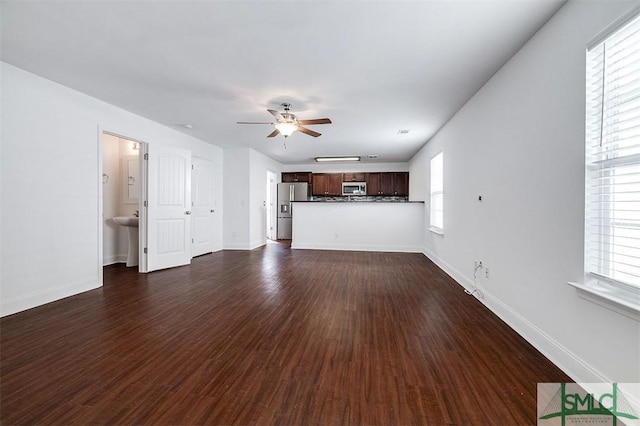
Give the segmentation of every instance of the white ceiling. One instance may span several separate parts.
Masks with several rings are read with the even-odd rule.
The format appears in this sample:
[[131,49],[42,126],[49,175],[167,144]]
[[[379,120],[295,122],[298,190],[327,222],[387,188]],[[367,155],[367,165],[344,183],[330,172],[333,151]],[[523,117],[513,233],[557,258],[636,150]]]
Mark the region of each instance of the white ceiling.
[[[561,7],[565,0],[317,1],[17,1],[1,1],[1,60],[219,146],[248,146],[285,164],[309,164],[315,156],[378,154],[380,162],[407,162],[432,135]],[[308,127],[323,134],[318,139],[297,132],[289,138],[284,150],[282,136],[266,139],[273,128],[267,125],[237,125],[236,121],[272,121],[265,108],[280,109],[281,102],[290,102],[299,119],[330,117],[334,124]],[[177,126],[180,122],[193,125],[190,130]],[[398,134],[399,129],[410,129],[409,134]]]

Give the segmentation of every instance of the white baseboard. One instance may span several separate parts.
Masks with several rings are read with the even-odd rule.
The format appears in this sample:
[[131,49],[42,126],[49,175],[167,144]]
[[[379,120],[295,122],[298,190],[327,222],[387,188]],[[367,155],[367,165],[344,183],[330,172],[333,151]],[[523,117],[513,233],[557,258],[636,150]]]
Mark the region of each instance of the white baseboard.
[[433,253],[423,248],[422,253],[458,283],[466,289],[471,290],[473,286],[473,281],[467,277],[462,273],[441,259]]
[[329,244],[307,243],[292,242],[291,249],[333,250],[342,251],[364,251],[387,252],[423,253],[422,247],[412,246],[399,246],[387,245],[383,246],[375,245],[349,244],[334,244],[336,243]]
[[117,263],[126,263],[128,255],[124,254],[116,254],[118,255],[105,256],[103,259],[103,266],[106,266],[111,265]]
[[266,236],[265,238],[252,241],[247,244],[243,243],[225,243],[222,249],[227,250],[252,250],[262,246],[266,245]]
[[[558,367],[576,382],[583,383],[611,383],[612,381],[557,341],[552,338],[543,331],[481,286],[477,286],[484,297],[477,299]],[[449,275],[459,284],[467,290],[473,290],[473,280],[449,265],[433,253],[424,249],[423,254]]]
[[[479,287],[485,298],[480,301],[559,368],[576,382],[581,384],[586,391],[591,393],[595,391],[591,384],[614,383],[611,379],[607,377],[544,332],[512,309],[483,288]],[[632,406],[636,412],[640,412],[640,398],[632,394],[625,394],[625,397]]]
[[532,345],[575,381],[583,383],[609,383],[611,381],[561,344],[494,296],[485,289],[479,287],[485,297],[480,301]]
[[223,246],[225,247],[221,250],[244,250],[249,251],[260,247],[266,245],[266,243],[262,244],[254,244],[250,245],[240,244],[234,244]]
[[74,295],[101,287],[102,284],[96,279],[95,281],[86,281],[70,283],[66,285],[54,288],[48,288],[41,291],[31,292],[21,297],[3,301],[0,305],[0,317],[6,316],[42,305]]
[[263,246],[266,245],[266,236],[264,239],[251,242],[249,250],[252,250]]

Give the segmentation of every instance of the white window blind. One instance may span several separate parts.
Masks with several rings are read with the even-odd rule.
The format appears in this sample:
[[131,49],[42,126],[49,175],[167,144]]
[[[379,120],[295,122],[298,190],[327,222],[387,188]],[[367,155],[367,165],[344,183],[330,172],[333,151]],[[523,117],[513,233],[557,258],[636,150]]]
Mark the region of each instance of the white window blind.
[[443,152],[441,152],[432,158],[430,164],[430,226],[440,231],[444,228],[443,224],[444,220],[443,193]]
[[632,20],[587,52],[586,123],[586,168],[585,267],[587,273],[640,288],[640,16]]

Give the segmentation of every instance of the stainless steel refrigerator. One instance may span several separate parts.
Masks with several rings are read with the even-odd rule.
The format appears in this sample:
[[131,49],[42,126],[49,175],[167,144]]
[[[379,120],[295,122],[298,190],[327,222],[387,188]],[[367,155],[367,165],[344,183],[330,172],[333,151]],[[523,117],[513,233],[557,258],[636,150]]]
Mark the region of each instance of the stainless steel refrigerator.
[[277,223],[277,239],[292,239],[292,224],[291,201],[304,201],[309,199],[310,189],[310,185],[307,183],[279,183],[277,187],[278,202]]

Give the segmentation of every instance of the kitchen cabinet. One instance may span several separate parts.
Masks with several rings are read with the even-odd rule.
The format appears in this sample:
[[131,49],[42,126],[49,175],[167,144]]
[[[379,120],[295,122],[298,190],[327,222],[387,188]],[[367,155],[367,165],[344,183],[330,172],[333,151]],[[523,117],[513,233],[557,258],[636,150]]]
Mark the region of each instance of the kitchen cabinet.
[[394,186],[394,191],[393,195],[402,196],[409,196],[409,172],[394,172],[394,181],[393,188]]
[[380,173],[380,195],[384,195],[389,196],[394,195],[394,173]]
[[342,173],[312,173],[312,195],[319,196],[342,196]]
[[380,173],[367,173],[365,179],[367,186],[367,196],[375,196],[380,195]]
[[342,174],[338,173],[330,173],[329,176],[328,195],[338,196],[342,196]]
[[408,196],[408,172],[379,172],[366,174],[367,189],[367,195],[372,196]]
[[311,172],[282,172],[282,182],[285,183],[300,182],[304,182],[311,183]]
[[342,177],[342,181],[345,182],[364,182],[366,178],[365,175],[367,174],[363,173],[343,173]]
[[388,173],[377,172],[375,173],[366,173],[367,195],[371,196],[390,195],[393,190],[393,177]]

